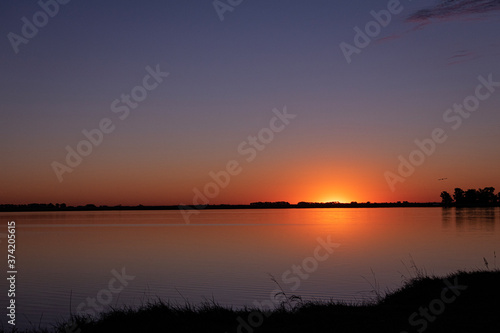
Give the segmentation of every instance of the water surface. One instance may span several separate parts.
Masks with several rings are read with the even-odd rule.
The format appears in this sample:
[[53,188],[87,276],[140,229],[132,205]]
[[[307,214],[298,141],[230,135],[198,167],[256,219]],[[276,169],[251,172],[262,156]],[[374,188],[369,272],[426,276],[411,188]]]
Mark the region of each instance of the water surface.
[[[483,256],[492,268],[496,263],[493,255],[500,243],[500,208],[454,209],[428,208],[340,208],[329,209],[208,210],[192,216],[190,225],[185,224],[180,211],[142,211],[0,213],[6,231],[7,220],[15,220],[17,224],[17,256],[18,275],[16,299],[18,327],[45,325],[67,318],[70,312],[77,313],[77,309],[91,313],[88,299],[96,299],[99,307],[104,304],[137,306],[158,297],[180,303],[189,302],[198,303],[209,298],[223,304],[237,307],[270,301],[278,286],[270,280],[273,275],[287,292],[308,299],[363,300],[373,297],[373,290],[379,284],[381,292],[401,286],[402,279],[414,275],[413,263],[430,274],[442,275],[460,269],[484,268]],[[110,292],[110,282],[114,277],[113,270],[132,276],[118,293]],[[338,244],[331,254],[321,248],[319,239]],[[0,294],[1,304],[7,304],[6,292]],[[117,280],[111,285],[116,290],[123,285]],[[6,253],[6,239],[1,237],[3,248]],[[315,253],[321,256],[323,261],[315,260]],[[294,266],[301,268],[300,272],[294,271]],[[1,321],[6,328],[6,317]]]

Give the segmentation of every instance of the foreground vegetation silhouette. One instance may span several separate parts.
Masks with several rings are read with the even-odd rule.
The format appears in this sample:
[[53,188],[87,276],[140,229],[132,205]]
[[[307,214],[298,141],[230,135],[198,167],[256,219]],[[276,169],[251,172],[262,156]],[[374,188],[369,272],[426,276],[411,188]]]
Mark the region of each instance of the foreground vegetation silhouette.
[[93,319],[83,316],[74,316],[64,323],[60,323],[51,329],[34,328],[26,331],[31,333],[137,332],[242,332],[246,333],[273,332],[410,332],[500,332],[500,320],[498,316],[500,312],[500,270],[459,271],[444,277],[429,276],[420,271],[412,278],[407,280],[400,289],[382,295],[376,289],[377,299],[360,303],[331,302],[311,302],[303,301],[297,296],[287,296],[272,311],[264,312],[254,308],[236,309],[222,306],[211,300],[199,305],[188,304],[176,305],[160,300],[148,303],[136,309],[130,308],[113,309]]

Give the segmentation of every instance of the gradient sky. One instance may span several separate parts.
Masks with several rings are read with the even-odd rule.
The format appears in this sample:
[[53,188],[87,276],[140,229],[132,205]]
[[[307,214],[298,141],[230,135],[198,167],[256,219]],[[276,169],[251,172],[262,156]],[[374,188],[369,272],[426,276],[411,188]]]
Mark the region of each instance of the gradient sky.
[[[0,203],[63,202],[70,204],[145,205],[193,203],[196,188],[202,191],[212,180],[208,173],[223,170],[229,161],[236,160],[242,171],[208,201],[212,204],[283,200],[293,203],[300,201],[439,201],[439,192],[457,187],[474,188],[493,186],[500,190],[500,130],[500,86],[455,130],[442,118],[447,110],[475,93],[479,75],[500,82],[499,1],[402,1],[390,22],[347,62],[340,46],[343,42],[354,45],[355,27],[363,29],[373,18],[370,12],[386,9],[392,1],[346,1],[246,0],[224,13],[222,22],[211,1],[120,1],[74,0],[59,6],[59,10],[38,33],[19,45],[17,54],[8,36],[12,33],[22,36],[23,16],[31,23],[41,8],[36,1],[4,1],[0,6],[1,35],[0,144]],[[66,164],[66,145],[74,148],[85,138],[81,131],[98,128],[102,118],[110,118],[115,127],[71,173],[63,173],[61,183],[53,170],[53,162]],[[399,156],[407,158],[417,147],[414,141],[430,138],[434,128],[442,128],[448,137],[402,182],[396,182],[393,191],[386,180],[385,172],[398,173]],[[122,121],[110,104],[142,83],[148,67],[157,67],[170,74]],[[237,147],[269,125],[274,109],[296,115],[251,162]]]

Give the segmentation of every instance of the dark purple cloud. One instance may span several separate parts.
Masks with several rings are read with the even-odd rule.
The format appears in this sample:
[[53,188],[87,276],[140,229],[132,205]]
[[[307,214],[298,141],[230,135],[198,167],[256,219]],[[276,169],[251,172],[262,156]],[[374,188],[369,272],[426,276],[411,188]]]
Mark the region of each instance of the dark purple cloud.
[[479,58],[482,56],[477,52],[469,50],[459,50],[452,56],[448,58],[447,63],[449,65],[453,65],[457,64],[474,60]]
[[432,7],[422,9],[417,11],[408,17],[406,21],[413,22],[421,22],[430,19],[449,19],[472,14],[480,14],[495,11],[500,11],[500,0],[441,0],[438,4]]

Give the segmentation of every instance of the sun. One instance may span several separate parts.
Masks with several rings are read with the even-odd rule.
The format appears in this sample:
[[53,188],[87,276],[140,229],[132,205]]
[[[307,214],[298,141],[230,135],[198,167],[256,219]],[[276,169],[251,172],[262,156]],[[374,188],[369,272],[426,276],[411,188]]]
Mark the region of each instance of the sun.
[[317,186],[310,189],[310,195],[311,201],[318,202],[328,203],[333,202],[345,203],[349,203],[354,200],[350,200],[352,197],[350,191],[345,191],[341,188],[333,186],[322,185],[321,186]]
[[324,203],[334,202],[345,203],[350,202],[345,199],[345,198],[338,196],[328,196],[330,197],[326,197],[322,200],[319,201],[322,202],[326,202]]

